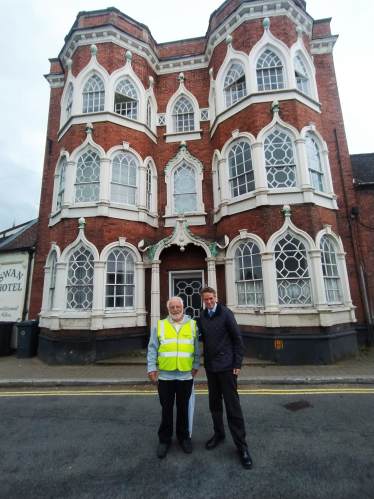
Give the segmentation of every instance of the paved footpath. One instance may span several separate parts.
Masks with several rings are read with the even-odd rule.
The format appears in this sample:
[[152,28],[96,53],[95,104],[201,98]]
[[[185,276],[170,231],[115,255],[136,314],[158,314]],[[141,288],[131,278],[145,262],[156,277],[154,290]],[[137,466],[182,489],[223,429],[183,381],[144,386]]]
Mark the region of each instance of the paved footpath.
[[[49,366],[36,357],[28,359],[17,359],[16,354],[8,357],[0,357],[0,387],[43,386],[77,386],[149,384],[145,357],[121,357],[105,362],[80,366]],[[333,365],[321,366],[282,366],[269,362],[263,362],[256,359],[245,358],[238,381],[241,384],[313,384],[336,383],[365,384],[374,384],[374,349],[372,348],[358,354],[355,358],[339,362]],[[195,379],[196,383],[206,383],[206,374],[202,365]]]

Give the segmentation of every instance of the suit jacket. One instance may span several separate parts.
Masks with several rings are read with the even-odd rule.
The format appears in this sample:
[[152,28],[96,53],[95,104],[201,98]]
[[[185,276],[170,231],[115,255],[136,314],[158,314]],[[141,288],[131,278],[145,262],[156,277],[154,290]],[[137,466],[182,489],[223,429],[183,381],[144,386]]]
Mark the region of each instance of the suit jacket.
[[243,357],[243,343],[242,336],[234,316],[231,310],[217,303],[217,308],[212,317],[209,316],[207,308],[200,311],[199,329],[201,334],[204,347],[204,363],[205,369],[212,371],[221,371],[233,369],[241,369]]

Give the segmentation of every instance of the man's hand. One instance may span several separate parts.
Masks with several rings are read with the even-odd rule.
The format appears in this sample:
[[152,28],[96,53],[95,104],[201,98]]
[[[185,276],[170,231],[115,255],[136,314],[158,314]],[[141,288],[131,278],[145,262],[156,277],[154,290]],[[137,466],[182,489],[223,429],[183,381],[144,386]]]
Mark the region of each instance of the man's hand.
[[239,375],[240,371],[240,369],[235,369],[234,367],[233,372],[234,375]]
[[151,371],[153,372],[149,372],[148,375],[149,379],[153,382],[156,382],[157,380],[157,371]]
[[198,371],[199,370],[193,369],[192,368],[191,373],[192,377],[194,378],[196,375]]

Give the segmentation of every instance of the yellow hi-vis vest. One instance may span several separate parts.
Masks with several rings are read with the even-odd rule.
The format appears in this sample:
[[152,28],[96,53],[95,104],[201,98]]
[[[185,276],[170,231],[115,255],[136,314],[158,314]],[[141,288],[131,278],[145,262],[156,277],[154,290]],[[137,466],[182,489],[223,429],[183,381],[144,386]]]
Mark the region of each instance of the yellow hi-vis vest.
[[172,371],[177,369],[181,371],[191,371],[192,369],[194,354],[194,346],[196,334],[196,322],[192,320],[184,324],[180,329],[178,334],[172,325],[166,320],[160,320],[158,323],[158,337],[160,344],[158,352],[159,370]]

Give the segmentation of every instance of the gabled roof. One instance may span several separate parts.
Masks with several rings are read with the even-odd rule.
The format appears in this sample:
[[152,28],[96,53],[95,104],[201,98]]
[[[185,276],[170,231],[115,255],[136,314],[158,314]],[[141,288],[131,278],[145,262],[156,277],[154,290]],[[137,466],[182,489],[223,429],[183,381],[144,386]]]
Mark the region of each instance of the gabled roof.
[[35,219],[25,224],[24,224],[20,230],[6,238],[5,240],[0,243],[0,252],[12,250],[30,248],[36,245],[37,235],[38,219]]
[[374,182],[374,153],[367,153],[365,154],[358,154],[350,155],[352,166],[353,172],[353,176],[356,184]]

